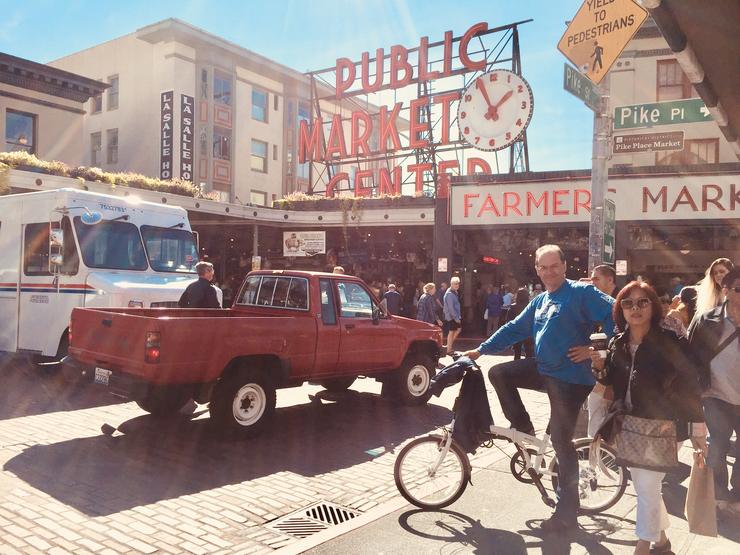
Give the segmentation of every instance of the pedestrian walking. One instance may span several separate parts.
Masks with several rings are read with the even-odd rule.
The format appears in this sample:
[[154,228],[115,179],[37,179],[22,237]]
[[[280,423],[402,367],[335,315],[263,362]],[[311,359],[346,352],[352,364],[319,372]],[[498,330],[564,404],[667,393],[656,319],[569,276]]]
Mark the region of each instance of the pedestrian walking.
[[740,438],[740,330],[740,269],[736,268],[724,275],[721,283],[723,296],[727,298],[723,304],[699,315],[692,321],[688,331],[689,345],[698,369],[700,383],[703,390],[702,397],[706,421],[710,436],[708,463],[714,472],[715,494],[719,509],[731,508],[735,512],[740,513],[740,458],[736,454],[729,484],[733,489],[728,489],[727,457],[731,448],[731,439],[733,432]]
[[519,395],[518,388],[546,390],[550,404],[550,423],[552,443],[558,460],[558,502],[554,514],[542,524],[542,530],[555,532],[574,529],[579,507],[579,471],[578,456],[572,441],[579,412],[595,382],[590,369],[590,355],[584,359],[571,354],[570,349],[586,344],[594,326],[600,322],[609,336],[613,332],[612,309],[613,300],[599,291],[592,285],[566,279],[567,264],[563,251],[557,245],[545,245],[536,250],[535,257],[535,270],[547,289],[530,302],[516,318],[502,327],[475,349],[464,354],[475,360],[482,354],[493,354],[529,337],[534,337],[536,357],[532,359],[515,360],[494,366],[489,372],[489,377],[495,389],[505,416],[516,430],[532,435],[534,427]]
[[388,291],[382,296],[386,303],[388,311],[391,315],[399,315],[401,311],[402,305],[403,300],[401,295],[396,289],[396,285],[392,283],[388,285]]
[[428,283],[423,286],[423,293],[419,299],[417,306],[417,320],[423,321],[431,324],[435,324],[442,327],[442,322],[437,315],[435,295],[436,287],[434,283]]
[[498,329],[503,306],[503,298],[499,291],[499,287],[493,286],[486,298],[486,305],[487,321],[486,336],[489,336]]
[[[596,434],[609,442],[616,441],[618,456],[629,469],[637,497],[636,526],[637,543],[634,553],[638,555],[670,551],[670,542],[665,533],[670,524],[661,491],[663,479],[668,471],[678,465],[677,444],[689,437],[689,429],[693,430],[691,438],[695,448],[706,450],[706,427],[702,425],[689,426],[689,422],[704,423],[698,383],[686,351],[686,340],[661,327],[662,312],[658,296],[653,288],[644,282],[632,281],[619,292],[613,311],[614,320],[621,332],[610,342],[605,360],[598,351],[592,351],[592,368],[601,383],[613,386],[615,399],[610,407],[610,414]],[[613,425],[618,414],[622,425],[618,431]],[[629,432],[640,429],[641,434]]]
[[450,279],[450,286],[445,293],[443,298],[444,320],[444,329],[447,334],[447,338],[446,349],[448,354],[452,354],[454,342],[461,332],[461,307],[458,295],[458,291],[460,286],[460,278],[456,276]]
[[682,289],[680,293],[674,300],[672,306],[675,302],[675,307],[669,309],[661,325],[666,329],[673,330],[679,337],[686,337],[687,333],[687,329],[696,312],[697,292],[695,287],[687,286]]
[[[514,302],[510,305],[506,319],[507,322],[515,319],[526,307],[530,301],[529,293],[527,289],[523,287],[517,290]],[[523,354],[525,358],[534,358],[534,342],[532,336],[528,338],[513,345],[514,356],[514,360],[520,360]]]
[[221,308],[221,305],[216,287],[211,284],[215,275],[213,263],[202,261],[195,264],[195,270],[198,276],[198,280],[192,283],[185,289],[178,302],[179,308]]
[[721,286],[724,276],[735,268],[733,262],[727,258],[718,258],[712,262],[707,269],[703,278],[697,285],[697,312],[701,314],[722,304],[724,297],[722,286]]

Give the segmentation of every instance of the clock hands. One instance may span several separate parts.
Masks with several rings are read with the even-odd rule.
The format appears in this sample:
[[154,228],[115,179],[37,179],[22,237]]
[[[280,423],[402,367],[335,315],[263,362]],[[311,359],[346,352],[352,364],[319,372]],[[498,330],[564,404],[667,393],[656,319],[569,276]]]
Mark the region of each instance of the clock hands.
[[480,90],[484,99],[488,105],[488,109],[484,117],[489,120],[498,121],[498,108],[513,95],[513,91],[509,90],[495,105],[491,103],[488,93],[482,80],[479,78],[476,82],[476,88]]
[[492,111],[495,112],[495,109],[490,100],[486,89],[482,79],[476,79],[476,88],[480,90],[484,99],[489,107],[487,112],[485,115],[485,119],[491,119],[492,115],[491,114]]

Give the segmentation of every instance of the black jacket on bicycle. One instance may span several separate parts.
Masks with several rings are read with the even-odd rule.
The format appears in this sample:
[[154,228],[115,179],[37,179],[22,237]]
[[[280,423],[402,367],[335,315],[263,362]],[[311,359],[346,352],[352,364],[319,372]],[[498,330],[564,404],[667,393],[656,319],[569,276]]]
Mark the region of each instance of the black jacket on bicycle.
[[[614,399],[610,412],[623,407],[629,384],[631,407],[629,414],[640,418],[676,421],[677,439],[681,441],[688,438],[688,422],[703,422],[704,418],[697,376],[687,352],[687,339],[677,337],[672,331],[659,328],[651,328],[636,351],[633,370],[632,358],[629,345],[629,330],[617,335],[610,341],[605,366],[606,375],[599,382],[614,387]],[[600,431],[605,439],[609,440],[609,426],[612,419],[607,418]]]

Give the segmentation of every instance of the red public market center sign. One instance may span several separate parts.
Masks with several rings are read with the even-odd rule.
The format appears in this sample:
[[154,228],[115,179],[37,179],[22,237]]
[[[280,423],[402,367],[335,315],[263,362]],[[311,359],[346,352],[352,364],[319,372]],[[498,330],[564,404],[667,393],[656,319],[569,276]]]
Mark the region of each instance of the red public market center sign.
[[[340,163],[347,158],[358,158],[386,154],[402,150],[427,148],[432,145],[425,137],[431,122],[421,120],[422,109],[430,102],[441,106],[441,134],[436,146],[450,145],[451,104],[460,99],[460,91],[454,91],[428,97],[420,97],[409,102],[408,143],[403,145],[398,129],[403,102],[396,103],[393,107],[381,106],[377,115],[363,110],[352,111],[350,118],[350,137],[346,136],[341,114],[333,114],[328,137],[324,137],[323,118],[314,118],[310,124],[303,119],[300,123],[298,158],[300,162]],[[482,22],[471,26],[457,42],[457,52],[462,68],[453,69],[454,41],[452,30],[444,33],[442,67],[440,71],[429,71],[429,37],[421,37],[415,67],[409,61],[409,50],[399,45],[392,46],[387,58],[383,48],[376,49],[374,61],[371,61],[369,52],[363,53],[359,62],[360,76],[357,75],[357,64],[346,58],[339,58],[336,63],[336,78],[335,97],[339,100],[350,94],[374,93],[384,90],[401,88],[416,82],[429,81],[473,71],[483,71],[486,67],[486,58],[472,59],[469,53],[470,42],[478,35],[488,30],[488,23]],[[401,190],[401,167],[378,169],[377,181],[380,194],[399,195]],[[444,160],[437,164],[439,196],[446,196],[449,184],[450,170],[459,168],[457,160]],[[375,176],[372,170],[356,171],[354,182],[355,196],[371,196],[374,187],[365,186],[365,182]],[[406,165],[406,170],[415,175],[415,188],[417,195],[422,193],[424,172],[432,170],[432,163]],[[490,164],[479,158],[467,158],[467,174],[478,172],[491,173]],[[349,182],[349,173],[339,171],[326,185],[326,196],[332,197],[341,181]],[[378,149],[374,151],[369,147],[369,140],[375,129],[378,136]],[[359,79],[360,88],[350,91]]]

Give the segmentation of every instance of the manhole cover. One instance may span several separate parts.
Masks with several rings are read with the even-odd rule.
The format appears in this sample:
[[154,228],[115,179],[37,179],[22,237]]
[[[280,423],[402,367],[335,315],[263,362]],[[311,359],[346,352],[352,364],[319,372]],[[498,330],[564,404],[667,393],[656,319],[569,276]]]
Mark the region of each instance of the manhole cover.
[[321,501],[279,518],[266,525],[269,529],[298,538],[304,538],[335,525],[351,520],[360,514],[359,512],[330,502]]

